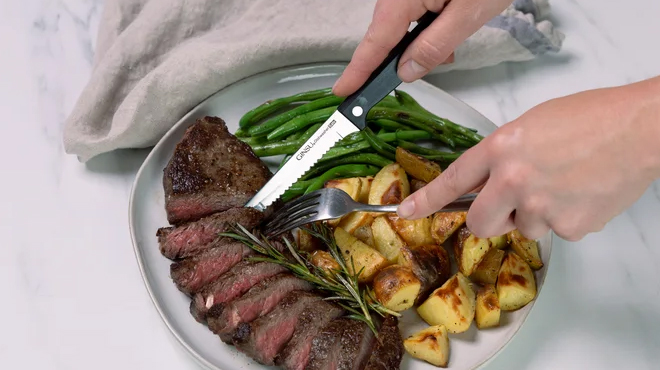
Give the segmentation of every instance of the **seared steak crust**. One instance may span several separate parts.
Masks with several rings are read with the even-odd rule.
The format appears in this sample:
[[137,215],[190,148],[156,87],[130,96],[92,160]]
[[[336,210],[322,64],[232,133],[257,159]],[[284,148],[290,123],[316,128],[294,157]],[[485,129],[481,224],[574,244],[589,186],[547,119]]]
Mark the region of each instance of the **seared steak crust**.
[[231,231],[230,227],[234,224],[239,224],[250,230],[259,225],[263,218],[263,214],[258,210],[251,208],[234,208],[205,217],[196,221],[184,224],[177,227],[170,227],[160,228],[157,233],[160,250],[163,255],[170,259],[176,259],[191,256],[214,247],[221,243],[234,240],[224,237],[218,237],[219,233],[227,232]]
[[192,314],[198,321],[202,323],[206,321],[206,315],[209,309],[215,305],[229,302],[242,295],[255,285],[262,281],[285,271],[286,268],[278,264],[267,262],[252,262],[244,260],[237,264],[216,280],[194,295],[190,308]]
[[207,314],[207,323],[210,330],[221,337],[224,342],[231,343],[233,334],[239,324],[251,322],[259,317],[266,315],[274,309],[280,301],[286,297],[291,291],[310,291],[314,288],[311,284],[289,273],[282,273],[262,281],[253,287],[246,293],[242,296],[226,304],[221,304],[213,306]]
[[243,243],[238,241],[225,243],[194,256],[175,262],[170,265],[170,275],[179,290],[189,295],[196,293],[206,285],[212,282],[236,265],[245,257],[256,253],[252,249]]
[[339,318],[328,322],[313,340],[308,362],[305,368],[307,370],[336,369],[339,361],[339,355],[341,347],[341,337],[347,325],[350,325],[353,320],[348,318]]
[[273,311],[249,323],[243,323],[239,325],[233,337],[233,342],[237,349],[261,364],[268,365],[274,365],[275,358],[292,336],[301,312],[311,303],[322,299],[321,296],[309,292],[295,291],[288,294]]
[[378,333],[378,339],[364,370],[399,370],[404,351],[403,339],[398,328],[398,319],[394,316],[390,315],[385,318],[381,327]]
[[229,132],[224,121],[220,118],[207,116],[198,120],[187,129],[181,141],[177,144],[174,153],[164,171],[163,184],[166,196],[165,205],[170,225],[198,219],[213,213],[244,205],[272,176],[270,170],[254,153],[248,144],[241,141]]

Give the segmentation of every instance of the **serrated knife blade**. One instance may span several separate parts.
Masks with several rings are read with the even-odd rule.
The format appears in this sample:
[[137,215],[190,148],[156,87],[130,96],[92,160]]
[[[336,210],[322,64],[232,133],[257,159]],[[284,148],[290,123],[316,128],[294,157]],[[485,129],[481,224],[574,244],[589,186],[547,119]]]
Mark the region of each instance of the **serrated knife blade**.
[[271,205],[302,176],[318,162],[328,150],[344,137],[350,134],[365,129],[367,122],[366,118],[369,111],[379,102],[401,84],[396,70],[401,56],[409,45],[440,15],[429,11],[420,18],[414,28],[406,33],[402,39],[392,50],[378,68],[374,71],[361,88],[345,99],[331,116],[301,147],[253,198],[245,206],[264,211]]

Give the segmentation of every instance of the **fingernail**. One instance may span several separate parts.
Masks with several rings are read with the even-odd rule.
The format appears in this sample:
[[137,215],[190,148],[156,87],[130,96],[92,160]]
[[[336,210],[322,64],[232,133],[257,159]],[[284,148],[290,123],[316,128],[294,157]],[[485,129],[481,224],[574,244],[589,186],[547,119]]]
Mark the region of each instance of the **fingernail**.
[[397,209],[397,213],[399,217],[403,218],[407,218],[413,215],[415,208],[414,202],[411,200],[407,201],[405,201],[401,203]]
[[424,67],[415,61],[411,59],[402,65],[399,71],[399,75],[401,79],[405,82],[410,82],[415,80],[419,78],[427,72],[428,70]]

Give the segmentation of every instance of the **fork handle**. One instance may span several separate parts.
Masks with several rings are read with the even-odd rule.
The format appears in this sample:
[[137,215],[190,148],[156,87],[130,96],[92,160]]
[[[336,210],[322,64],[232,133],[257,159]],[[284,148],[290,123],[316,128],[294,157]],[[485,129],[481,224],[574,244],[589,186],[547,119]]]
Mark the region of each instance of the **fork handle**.
[[[478,193],[470,193],[462,196],[447,205],[437,212],[446,212],[467,211],[470,207],[473,202],[477,197]],[[373,212],[392,213],[396,213],[397,209],[400,205],[372,205],[364,204],[360,203],[353,211]]]

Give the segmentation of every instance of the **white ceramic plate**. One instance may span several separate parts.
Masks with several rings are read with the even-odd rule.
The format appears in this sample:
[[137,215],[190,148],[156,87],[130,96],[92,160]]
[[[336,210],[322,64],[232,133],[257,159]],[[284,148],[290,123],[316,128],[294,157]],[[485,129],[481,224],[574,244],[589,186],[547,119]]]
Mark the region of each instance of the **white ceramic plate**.
[[[214,370],[267,369],[222,342],[204,326],[196,322],[189,312],[190,299],[177,290],[169,276],[170,262],[160,254],[155,231],[160,227],[168,226],[164,205],[164,193],[162,185],[163,170],[187,127],[198,118],[208,115],[215,115],[224,119],[232,132],[237,129],[239,118],[247,111],[267,100],[304,91],[332,86],[345,65],[323,64],[275,70],[248,78],[223,89],[200,104],[179,121],[160,141],[151,152],[139,170],[131,194],[129,216],[130,228],[136,256],[145,284],[154,304],[165,323],[182,346],[205,368]],[[482,366],[507,344],[520,328],[533,306],[533,302],[515,312],[503,314],[500,328],[477,331],[474,324],[468,332],[450,336],[451,355],[448,369],[453,370],[472,370]],[[491,133],[497,126],[473,109],[439,89],[421,80],[410,84],[403,84],[400,89],[410,93],[420,104],[436,114],[447,118],[468,127],[476,128],[483,135]],[[401,320],[400,327],[405,337],[422,328],[427,326],[412,310],[408,310]],[[539,291],[543,284],[551,250],[551,234],[540,240],[541,255],[546,266],[535,274]],[[413,359],[406,355],[400,368],[413,370],[438,369],[431,365]]]

